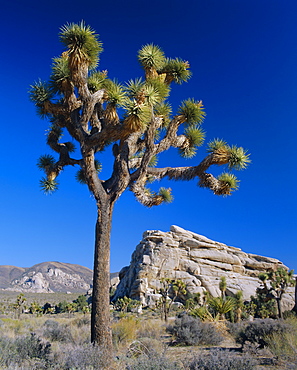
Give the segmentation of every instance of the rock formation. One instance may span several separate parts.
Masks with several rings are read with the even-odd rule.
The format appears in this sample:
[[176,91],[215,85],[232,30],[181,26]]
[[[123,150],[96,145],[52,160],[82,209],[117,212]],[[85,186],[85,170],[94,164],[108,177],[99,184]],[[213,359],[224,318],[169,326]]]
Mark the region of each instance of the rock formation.
[[[152,306],[158,297],[158,292],[161,287],[160,279],[164,278],[179,279],[184,280],[190,293],[202,293],[207,291],[214,296],[220,295],[219,284],[221,275],[227,278],[227,295],[233,295],[240,289],[243,293],[244,299],[249,300],[251,295],[255,295],[256,289],[260,284],[258,277],[259,273],[285,266],[279,260],[243,252],[240,248],[229,246],[209,239],[204,236],[183,229],[177,226],[171,226],[170,232],[154,231],[147,231],[143,234],[143,238],[132,255],[130,266],[124,267],[119,274],[120,281],[113,300],[125,296],[140,300],[144,306]],[[295,288],[288,288],[289,293],[284,296],[284,309],[292,308],[293,304],[292,296]]]
[[86,293],[91,288],[93,271],[87,268],[79,265],[57,262],[44,262],[35,265],[29,268],[21,268],[13,266],[0,266],[0,288],[5,290],[36,293],[50,293],[57,292]]

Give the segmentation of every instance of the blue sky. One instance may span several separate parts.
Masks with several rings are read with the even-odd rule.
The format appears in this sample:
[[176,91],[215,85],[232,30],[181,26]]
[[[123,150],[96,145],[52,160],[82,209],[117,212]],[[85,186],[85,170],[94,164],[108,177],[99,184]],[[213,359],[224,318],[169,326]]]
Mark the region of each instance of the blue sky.
[[[168,57],[179,57],[190,62],[193,77],[187,84],[173,86],[170,100],[176,110],[181,101],[188,98],[203,99],[207,115],[203,126],[207,134],[206,142],[216,138],[223,138],[230,144],[236,144],[250,150],[252,162],[248,169],[237,173],[241,181],[239,190],[230,197],[221,198],[197,186],[197,181],[169,183],[165,181],[160,184],[172,187],[175,200],[170,204],[148,209],[140,205],[129,192],[123,194],[115,206],[111,244],[111,272],[118,271],[130,262],[131,254],[147,228],[169,231],[170,225],[174,224],[252,253],[278,258],[291,268],[297,270],[296,194],[297,80],[297,3],[293,0],[240,0],[142,1],[89,1],[86,5],[80,1],[17,1],[2,4],[0,71],[1,69],[1,121],[0,152],[1,164],[0,265],[13,265],[25,267],[44,261],[58,261],[80,264],[92,268],[96,208],[88,190],[74,180],[75,169],[68,169],[59,177],[60,187],[59,192],[47,197],[40,191],[39,182],[42,174],[36,166],[38,156],[52,152],[45,144],[46,122],[37,117],[28,97],[29,85],[39,78],[47,79],[50,73],[51,60],[62,52],[62,46],[58,39],[59,28],[67,22],[78,22],[82,19],[99,33],[104,48],[99,68],[108,70],[109,76],[123,82],[142,75],[136,56],[142,44],[151,43],[159,45]],[[201,147],[195,159],[184,161],[172,149],[160,158],[159,165],[190,165],[199,163],[205,155],[205,147]],[[108,158],[101,158],[104,166],[103,175],[109,176],[110,168]]]

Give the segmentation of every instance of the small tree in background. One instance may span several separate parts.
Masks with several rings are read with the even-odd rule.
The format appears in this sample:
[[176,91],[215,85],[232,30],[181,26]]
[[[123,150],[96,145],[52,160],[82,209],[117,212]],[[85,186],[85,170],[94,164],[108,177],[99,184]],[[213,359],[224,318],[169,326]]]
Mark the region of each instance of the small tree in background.
[[[230,146],[223,140],[215,139],[208,144],[206,157],[195,166],[155,168],[158,156],[173,146],[184,159],[196,156],[197,148],[203,144],[205,133],[201,126],[205,116],[202,101],[193,99],[184,100],[172,116],[172,108],[167,100],[173,83],[181,84],[190,78],[189,63],[179,58],[167,58],[161,48],[152,44],[143,46],[138,53],[138,59],[144,71],[144,77],[131,80],[123,85],[107,77],[107,71],[98,69],[99,56],[103,49],[97,34],[82,22],[78,24],[67,24],[61,28],[60,39],[66,50],[58,57],[53,59],[52,70],[49,82],[38,81],[31,86],[30,97],[36,106],[39,115],[49,120],[50,124],[47,135],[47,143],[56,154],[57,158],[51,155],[42,155],[37,164],[45,174],[40,183],[43,190],[50,194],[58,188],[57,176],[67,167],[75,165],[79,167],[76,178],[80,183],[87,185],[95,200],[97,207],[91,326],[91,341],[104,346],[111,354],[112,348],[109,305],[110,243],[110,233],[113,208],[115,203],[126,189],[130,190],[141,204],[150,207],[172,201],[171,189],[162,187],[157,192],[149,189],[148,184],[163,179],[186,181],[197,179],[200,187],[210,189],[214,194],[224,196],[229,195],[238,188],[238,179],[229,171],[244,169],[250,161],[246,152],[242,147]],[[112,146],[112,154],[113,164],[110,177],[105,179],[100,178],[101,164],[98,159],[108,146]],[[228,169],[218,176],[212,175],[209,171],[213,165],[219,166],[225,165]],[[71,141],[61,141],[64,130],[70,135]],[[79,152],[75,148],[73,141],[78,144]]]
[[280,267],[275,271],[270,271],[267,273],[262,273],[258,275],[264,287],[258,288],[258,292],[266,295],[266,299],[274,299],[277,304],[278,314],[279,318],[282,318],[282,310],[281,303],[283,295],[288,287],[295,285],[295,280],[293,276],[294,272],[293,270],[288,271],[284,268]]
[[15,311],[15,317],[18,319],[20,319],[20,316],[23,311],[25,307],[26,298],[25,297],[23,293],[20,293],[17,297],[16,301],[13,305],[13,307]]
[[170,311],[171,307],[173,303],[177,298],[181,298],[185,296],[187,292],[186,288],[186,284],[182,281],[178,279],[163,278],[162,280],[161,278],[161,284],[162,286],[159,292],[161,295],[161,297],[159,301],[159,305],[161,313],[161,318],[165,320],[166,323],[168,320],[168,315]]

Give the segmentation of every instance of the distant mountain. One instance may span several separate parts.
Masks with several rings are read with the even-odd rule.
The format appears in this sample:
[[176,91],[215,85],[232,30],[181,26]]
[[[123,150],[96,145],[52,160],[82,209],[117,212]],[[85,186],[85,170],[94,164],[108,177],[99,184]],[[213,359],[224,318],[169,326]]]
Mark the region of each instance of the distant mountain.
[[76,293],[86,293],[92,286],[92,278],[93,272],[88,268],[79,265],[59,262],[43,262],[28,268],[24,268],[5,265],[0,265],[0,289],[13,291],[39,293],[67,292]]

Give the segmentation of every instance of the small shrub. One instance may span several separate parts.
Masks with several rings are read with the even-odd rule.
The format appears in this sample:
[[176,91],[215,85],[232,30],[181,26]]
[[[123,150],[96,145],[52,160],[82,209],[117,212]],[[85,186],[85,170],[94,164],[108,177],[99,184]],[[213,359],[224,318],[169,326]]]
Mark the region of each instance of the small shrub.
[[231,352],[226,350],[210,350],[208,354],[197,356],[190,360],[188,360],[186,365],[189,370],[253,370],[257,364],[257,361],[247,355],[242,355],[238,356]]
[[103,369],[108,368],[108,357],[106,353],[99,347],[92,344],[86,345],[79,345],[81,346],[73,345],[68,345],[63,348],[63,354],[60,354],[59,363],[59,369],[70,369],[75,370],[90,369]]
[[42,362],[47,362],[51,351],[51,347],[50,343],[43,343],[33,332],[32,334],[18,337],[15,340],[4,337],[0,339],[0,364],[8,366],[11,364],[22,364],[24,361],[32,359],[39,359],[44,361]]
[[155,353],[148,356],[146,355],[141,356],[135,359],[130,363],[126,365],[126,370],[181,370],[181,367],[176,363],[171,361],[167,358],[166,357],[161,355],[156,355]]
[[67,326],[59,324],[57,321],[53,320],[49,319],[51,320],[47,320],[44,324],[44,327],[43,336],[47,339],[51,341],[62,342],[73,342],[73,340],[70,329]]
[[191,346],[194,345],[217,345],[224,339],[214,326],[210,323],[201,322],[201,320],[185,315],[180,318],[176,318],[174,325],[167,327],[167,331],[175,337],[175,344],[182,344]]
[[158,340],[150,338],[145,337],[134,341],[129,345],[127,353],[127,357],[131,357],[134,358],[144,355],[150,356],[159,355],[165,348],[165,346]]
[[277,334],[282,335],[286,332],[290,331],[290,326],[281,320],[264,319],[260,319],[250,323],[244,327],[238,332],[236,340],[239,344],[240,343],[243,347],[246,342],[249,342],[258,346],[258,348],[263,348],[268,345],[267,337],[277,333]]
[[139,327],[139,321],[132,317],[124,317],[112,325],[112,332],[113,342],[115,345],[124,344],[128,342],[131,342],[135,340],[137,335],[137,331]]
[[164,327],[163,323],[155,319],[156,320],[143,320],[138,330],[137,331],[137,338],[148,338],[159,339],[162,334],[164,331]]

